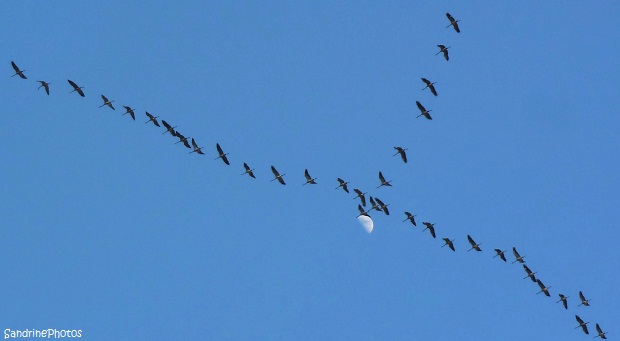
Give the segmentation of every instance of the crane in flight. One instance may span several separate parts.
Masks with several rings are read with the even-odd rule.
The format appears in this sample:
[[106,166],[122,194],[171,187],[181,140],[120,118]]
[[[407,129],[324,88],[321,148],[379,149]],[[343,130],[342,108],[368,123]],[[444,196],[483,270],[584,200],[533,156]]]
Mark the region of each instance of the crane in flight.
[[379,205],[379,209],[383,211],[386,215],[388,215],[390,214],[388,208],[386,207],[390,205],[388,204],[384,204],[379,198],[375,197],[375,199],[378,205]]
[[383,175],[381,171],[380,171],[378,175],[379,179],[381,183],[377,188],[379,188],[383,186],[387,186],[391,187],[391,179],[390,181],[386,181],[384,176]]
[[439,44],[436,46],[439,47],[440,51],[435,54],[438,55],[439,53],[443,53],[443,55],[446,61],[450,60],[449,59],[448,49],[451,47],[446,47],[445,45]]
[[340,178],[337,178],[338,183],[339,181],[339,186],[334,189],[337,189],[341,187],[342,187],[345,192],[349,193],[349,191],[347,185],[350,182],[347,182]]
[[428,110],[418,101],[416,101],[416,104],[421,113],[421,114],[416,117],[417,118],[421,117],[419,116],[424,116],[426,119],[431,120],[432,120],[430,113],[433,110]]
[[158,124],[157,118],[160,116],[154,116],[149,113],[146,110],[146,116],[150,119],[144,123],[146,124],[150,122],[153,122],[154,125],[158,127],[160,127],[159,122]]
[[563,302],[562,303],[565,309],[569,309],[568,308],[567,298],[569,298],[569,296],[566,296],[560,293],[559,295],[560,299],[555,303]]
[[524,260],[525,256],[521,256],[518,252],[514,246],[512,249],[514,255],[516,259],[516,260],[511,263],[513,264],[517,262],[522,263],[524,263]]
[[37,81],[41,84],[38,88],[39,90],[42,86],[44,88],[46,93],[47,93],[48,96],[49,94],[49,85],[52,84],[44,81]]
[[596,328],[598,335],[594,337],[600,337],[602,339],[607,339],[605,334],[607,333],[603,332],[601,328],[597,322],[596,324]]
[[436,235],[434,225],[436,225],[428,222],[423,222],[423,225],[425,225],[425,229],[424,229],[421,231],[429,230],[433,238],[436,238]]
[[405,151],[409,148],[405,148],[399,147],[398,146],[393,148],[397,151],[393,156],[400,154],[401,157],[404,163],[407,163],[407,156]]
[[100,108],[107,105],[109,107],[113,110],[115,110],[114,106],[111,104],[115,101],[109,101],[107,97],[102,94],[101,97],[103,101],[103,104],[100,106],[98,107]]
[[191,148],[188,141],[188,137],[186,137],[178,131],[175,131],[175,136],[180,139],[174,144],[183,143],[186,148]]
[[506,250],[496,249],[498,248],[494,249],[496,253],[496,255],[492,257],[494,258],[499,256],[501,260],[503,260],[505,263],[507,260],[504,253],[506,252]]
[[577,315],[574,316],[579,324],[575,329],[581,327],[585,334],[589,334],[589,332],[587,326],[587,324],[590,322],[585,322]]
[[254,169],[251,169],[248,165],[248,164],[244,162],[244,167],[245,171],[242,175],[248,174],[250,177],[255,178],[254,174],[253,173]]
[[548,289],[552,286],[546,287],[540,279],[537,279],[536,282],[541,289],[537,294],[541,293],[541,292],[545,294],[548,297],[550,297],[550,294]]
[[583,291],[579,291],[579,295],[581,302],[578,306],[582,306],[580,305],[586,306],[590,306],[589,302],[590,301],[586,299],[582,292]]
[[226,156],[229,153],[224,153],[219,143],[216,143],[216,148],[218,153],[218,157],[214,160],[217,160],[218,158],[222,159],[222,160],[226,165],[230,165],[230,164]]
[[161,120],[162,123],[166,129],[162,134],[164,134],[168,132],[173,136],[176,136],[175,130],[176,126],[173,127],[164,120]]
[[447,245],[452,251],[455,251],[455,248],[453,242],[455,240],[451,240],[448,238],[442,238],[444,241],[444,245],[441,246],[443,247]]
[[481,244],[477,244],[470,235],[467,235],[468,240],[472,247],[468,250],[468,252],[472,250],[472,249],[479,252],[482,251],[480,247]]
[[451,23],[447,26],[445,27],[447,28],[451,26],[453,26],[455,31],[458,33],[460,33],[460,30],[458,25],[457,23],[461,20],[455,20],[454,17],[447,12],[446,15],[450,22]]
[[426,85],[422,90],[422,91],[426,89],[426,88],[430,88],[429,89],[434,96],[438,96],[438,95],[434,86],[435,83],[436,85],[436,82],[432,82],[427,79],[422,77],[421,79],[425,84]]
[[71,80],[68,80],[68,82],[73,88],[73,90],[69,93],[76,92],[82,97],[85,97],[85,95],[82,89],[83,89],[83,87],[79,87],[76,83]]
[[127,106],[123,106],[126,110],[126,111],[123,115],[129,114],[135,122],[135,116],[134,109],[130,108],[132,107]]
[[360,198],[360,199],[362,206],[366,207],[366,203],[365,194],[367,194],[366,192],[362,192],[362,191],[356,188],[355,187],[354,192],[358,195],[352,199],[354,199],[354,200],[358,198]]
[[23,72],[27,70],[20,70],[18,66],[13,62],[15,61],[11,61],[12,68],[13,68],[15,72],[11,77],[13,77],[16,75],[20,76],[23,79],[27,79]]
[[306,179],[306,182],[302,185],[311,184],[317,184],[315,180],[317,179],[310,176],[308,169],[305,169],[304,175]]
[[538,272],[532,272],[528,266],[524,264],[523,263],[523,267],[527,274],[527,276],[522,279],[530,278],[533,281],[531,282],[536,282],[537,280],[535,276],[535,274]]
[[410,212],[406,211],[404,212],[407,218],[404,220],[402,221],[404,222],[409,220],[414,226],[417,226],[415,220],[415,216],[417,215],[412,215]]
[[278,180],[282,185],[286,185],[285,180],[284,182],[283,176],[287,174],[284,174],[280,175],[279,173],[273,165],[272,164],[271,169],[275,177],[270,181]]
[[193,145],[193,149],[190,153],[190,154],[196,152],[197,154],[204,155],[204,153],[201,149],[203,148],[201,146],[200,148],[196,142],[195,141],[193,137],[191,140],[192,147]]

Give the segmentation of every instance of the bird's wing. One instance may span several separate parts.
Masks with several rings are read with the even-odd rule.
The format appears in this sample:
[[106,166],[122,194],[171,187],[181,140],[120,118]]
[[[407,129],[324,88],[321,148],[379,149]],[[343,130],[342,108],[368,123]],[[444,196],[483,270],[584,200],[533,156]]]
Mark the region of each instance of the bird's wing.
[[471,245],[474,246],[476,245],[475,241],[473,239],[470,235],[467,235],[468,240]]
[[273,173],[276,177],[279,177],[279,174],[277,170],[276,170],[274,166],[271,166],[271,169]]
[[218,152],[218,153],[221,157],[224,153],[222,149],[219,144],[220,143],[216,143],[216,148]]
[[11,61],[11,64],[16,73],[20,72],[19,68],[17,66],[14,62],[15,61]]
[[194,139],[193,137],[191,141],[191,142],[194,149],[198,149],[199,148],[197,144]]
[[427,86],[431,86],[431,82],[425,78],[421,78],[421,79]]
[[438,95],[434,86],[435,85],[430,84],[432,85],[429,85],[429,88],[431,92],[434,96],[437,96]]
[[422,104],[418,101],[416,101],[416,104],[420,111],[425,112],[423,111],[427,111],[426,110]]
[[381,182],[383,183],[385,182],[385,178],[383,177],[382,172],[379,172],[379,175],[378,175]]
[[586,300],[584,295],[583,295],[582,291],[579,291],[579,296],[582,301],[585,301]]

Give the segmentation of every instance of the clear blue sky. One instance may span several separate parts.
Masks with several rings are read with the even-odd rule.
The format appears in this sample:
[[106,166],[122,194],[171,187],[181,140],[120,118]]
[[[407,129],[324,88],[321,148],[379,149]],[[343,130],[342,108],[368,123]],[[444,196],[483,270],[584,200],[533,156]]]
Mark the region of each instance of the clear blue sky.
[[[0,2],[2,124],[0,125],[0,328],[81,329],[88,340],[586,340],[592,337],[595,322],[616,338],[620,330],[620,236],[617,219],[620,210],[619,7],[616,1]],[[373,212],[375,231],[367,235],[355,219],[358,213],[355,196],[336,189],[338,176],[390,204],[391,216]],[[507,264],[494,257],[493,249],[517,247],[528,264],[551,290],[551,299],[536,293],[539,286],[521,278],[526,274],[519,264]],[[181,133],[195,138],[207,155],[191,154],[161,129],[146,123],[145,110],[179,127]],[[591,336],[574,329],[576,313],[590,323]],[[217,142],[229,153],[230,167],[214,159]],[[437,83],[438,98],[421,89],[423,76]],[[416,99],[432,110],[432,121],[417,117]],[[287,186],[269,181],[273,165],[286,176]],[[408,147],[409,164],[392,155],[394,146]],[[482,244],[483,253],[468,252],[467,233]],[[446,27],[448,11],[460,21],[461,34]],[[575,307],[579,289],[593,301],[591,307]],[[436,223],[437,239],[422,231],[421,221]],[[87,97],[71,93],[67,78],[83,86]],[[318,179],[315,186],[302,186],[306,167]],[[406,210],[417,214],[418,228],[402,222]],[[450,45],[450,62],[437,55],[437,44]],[[256,169],[257,180],[241,175],[244,161]],[[27,80],[12,76],[11,59],[26,72]],[[376,189],[381,170],[394,187]],[[442,247],[441,237],[455,239],[456,253]],[[123,115],[122,104],[136,108],[137,121]],[[116,105],[116,112],[102,105],[100,95],[105,93]],[[37,79],[51,82],[51,96],[38,89]],[[560,292],[570,296],[567,312],[556,301]]]

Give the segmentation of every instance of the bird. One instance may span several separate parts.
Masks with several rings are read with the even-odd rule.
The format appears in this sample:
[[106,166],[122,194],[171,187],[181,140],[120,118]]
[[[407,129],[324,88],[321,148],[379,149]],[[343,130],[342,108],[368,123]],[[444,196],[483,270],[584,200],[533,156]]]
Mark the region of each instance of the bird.
[[218,157],[215,159],[221,158],[223,162],[227,165],[231,165],[230,164],[226,156],[227,155],[229,154],[225,153],[224,153],[219,143],[216,143],[216,148],[218,153]]
[[407,221],[408,220],[415,226],[417,226],[415,220],[415,216],[417,215],[413,215],[409,212],[406,211],[404,212],[407,217],[403,222]]
[[255,178],[254,174],[253,173],[254,169],[252,169],[244,162],[243,166],[244,164],[245,171],[242,175],[248,174],[250,177]]
[[177,131],[175,131],[175,136],[179,138],[179,142],[178,140],[175,144],[182,143],[188,148],[191,148],[188,142],[188,137],[186,137],[179,132]]
[[444,45],[440,44],[436,46],[440,48],[440,51],[435,54],[438,55],[439,53],[443,53],[443,55],[447,62],[449,59],[448,49],[451,47],[447,47]]
[[542,292],[548,297],[550,297],[550,294],[548,290],[552,286],[546,287],[540,279],[537,279],[536,281],[538,285],[541,289],[537,294],[541,293]]
[[387,215],[389,215],[390,214],[388,208],[386,207],[390,205],[388,204],[384,204],[379,198],[375,197],[376,202],[379,204],[379,208]]
[[82,97],[85,97],[85,95],[82,89],[83,89],[83,87],[79,87],[76,83],[71,80],[68,80],[69,84],[73,87],[74,90],[73,90],[69,93],[76,92]]
[[126,110],[126,112],[122,115],[130,114],[130,115],[135,122],[135,116],[134,109],[130,108],[132,107],[127,106],[123,106]]
[[380,171],[378,175],[379,179],[381,183],[377,188],[379,188],[383,186],[390,186],[391,188],[391,181],[386,181],[381,171]]
[[338,182],[339,182],[339,186],[334,189],[337,189],[341,187],[342,187],[345,192],[349,193],[349,191],[347,185],[350,182],[345,182],[343,179],[339,178],[337,178]]
[[100,108],[106,105],[110,107],[111,109],[115,110],[114,106],[111,104],[115,101],[109,101],[107,97],[102,94],[101,97],[104,102],[99,108]]
[[202,152],[201,147],[198,146],[194,139],[195,138],[192,138],[191,143],[193,147],[193,149],[190,153],[196,152],[197,154],[204,155],[204,152]]
[[372,196],[370,196],[369,199],[371,206],[372,207],[368,210],[373,210],[373,209],[381,212],[382,210],[378,204],[377,204]]
[[567,298],[569,298],[569,296],[566,296],[562,294],[559,294],[560,300],[559,299],[556,303],[562,302],[563,305],[565,309],[568,309]]
[[516,260],[511,263],[513,264],[517,262],[522,263],[524,263],[524,260],[525,256],[522,257],[518,252],[514,246],[512,249],[514,255],[516,259]]
[[434,86],[435,83],[436,85],[436,82],[431,82],[427,79],[422,77],[421,79],[426,85],[422,90],[422,91],[426,89],[426,88],[430,88],[429,89],[434,96],[438,96],[438,95]]
[[308,169],[305,169],[304,175],[306,179],[306,182],[302,185],[311,184],[317,184],[315,180],[316,180],[316,178],[312,178],[309,173]]
[[501,249],[496,249],[498,248],[494,249],[497,254],[494,256],[492,257],[494,258],[499,256],[505,263],[507,261],[505,255],[503,254],[507,251],[504,250],[503,252]]
[[149,113],[148,112],[147,110],[146,115],[149,119],[149,120],[144,123],[146,124],[150,122],[153,122],[155,126],[160,127],[160,126],[157,120],[158,116],[154,116]]
[[469,251],[473,249],[478,252],[482,251],[480,247],[481,244],[477,244],[470,235],[467,235],[467,236],[469,243],[473,246],[467,251]]
[[161,120],[162,123],[166,129],[167,130],[163,132],[164,135],[167,131],[168,132],[173,136],[176,136],[175,130],[174,130],[176,127],[177,126],[173,127],[164,120]]
[[587,328],[587,324],[590,322],[585,322],[577,315],[574,316],[579,324],[580,325],[574,328],[576,329],[580,327],[581,327],[585,334],[589,334],[589,332]]
[[15,72],[16,73],[11,76],[12,77],[16,75],[18,75],[23,79],[27,79],[23,72],[27,70],[20,70],[18,66],[13,62],[15,61],[11,61],[11,64]]
[[441,238],[443,239],[445,243],[441,246],[443,247],[447,245],[448,245],[451,250],[454,251],[455,251],[455,246],[454,248],[453,240],[451,240],[448,238]]
[[451,26],[453,26],[456,32],[459,33],[460,33],[460,30],[458,25],[457,23],[461,20],[456,20],[449,14],[451,13],[446,13],[447,18],[450,20],[450,24],[447,26],[445,27],[447,28]]
[[580,305],[586,306],[590,306],[589,302],[590,301],[586,299],[582,292],[583,291],[579,291],[579,295],[581,302],[578,306],[582,306]]
[[46,92],[48,96],[49,94],[49,85],[52,84],[44,81],[38,81],[41,85],[37,88],[40,89],[41,87],[45,87],[44,88]]
[[432,110],[428,110],[418,101],[416,101],[416,104],[421,113],[421,114],[416,117],[416,118],[420,118],[418,117],[423,116],[429,120],[432,120],[432,116],[431,118],[430,113]]
[[527,265],[523,264],[523,267],[527,274],[527,276],[522,279],[530,278],[533,281],[531,282],[536,282],[537,280],[535,276],[535,274],[538,272],[532,272]]
[[280,175],[279,173],[273,165],[272,164],[271,169],[272,171],[275,177],[275,178],[270,181],[273,181],[277,179],[282,185],[286,185],[285,181],[283,180],[283,176],[287,174],[284,174]]
[[370,216],[367,211],[364,210],[361,205],[358,204],[358,209],[360,213],[360,215],[358,215],[358,217],[363,215],[369,217],[370,217]]
[[436,238],[435,230],[434,225],[436,224],[432,224],[428,222],[423,222],[423,225],[427,226],[421,231],[423,231],[427,229],[429,230],[433,238]]
[[606,333],[602,331],[602,330],[598,323],[596,323],[596,328],[598,335],[594,337],[596,338],[597,337],[601,337],[601,339],[607,339],[605,335]]
[[393,156],[400,154],[401,157],[405,164],[406,162],[407,164],[407,156],[405,150],[406,152],[407,148],[398,147],[394,147],[395,150],[397,150],[397,154],[396,152]]
[[366,192],[363,192],[356,188],[355,187],[354,192],[358,195],[354,198],[353,198],[354,200],[358,198],[360,198],[361,204],[364,206],[366,206],[366,202],[365,197]]

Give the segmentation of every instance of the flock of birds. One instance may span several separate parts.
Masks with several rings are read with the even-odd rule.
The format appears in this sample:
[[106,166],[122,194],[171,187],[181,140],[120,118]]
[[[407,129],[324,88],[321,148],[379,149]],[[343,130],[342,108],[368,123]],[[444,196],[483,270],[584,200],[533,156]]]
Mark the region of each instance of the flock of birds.
[[[178,138],[177,144],[181,143],[193,153],[201,155],[205,154],[192,136],[191,140],[176,129],[177,127],[162,119],[158,120],[159,116],[155,116],[146,111],[145,114],[148,119],[145,124],[151,123],[157,127],[165,126],[164,134],[168,133],[172,136]],[[357,207],[359,211],[358,217],[363,216],[370,218],[370,212],[374,210],[389,215],[388,205],[377,197],[367,196],[370,207],[366,210],[367,204],[366,197],[367,193],[357,188],[353,188],[356,195],[353,199],[359,199],[360,203]],[[525,279],[529,279],[538,285],[540,289],[537,294],[542,293],[546,296],[551,297],[549,290],[552,286],[546,286],[526,264],[523,256],[513,246],[512,251],[515,259],[512,263],[521,263],[526,274]],[[435,86],[436,82],[432,82],[425,78],[420,78],[425,85],[422,91],[428,88],[432,95],[438,96]],[[216,142],[217,159],[221,159],[226,165],[230,165],[227,155],[220,145]],[[71,80],[67,80],[72,89],[69,93],[75,92],[85,98],[84,88]],[[272,182],[277,180],[281,185],[286,185],[284,178],[285,174],[281,174],[272,164],[271,169],[274,176]],[[471,247],[467,251],[475,250],[477,252],[482,252],[481,243],[476,242],[471,235],[466,236]],[[574,315],[578,324],[574,329],[581,328],[585,334],[589,334],[588,325],[579,315]],[[430,113],[420,102],[415,101],[420,113],[417,117],[424,116],[427,120],[432,120]],[[381,171],[378,173],[379,185],[375,188],[392,187],[391,180],[387,181]],[[27,79],[25,71],[19,68],[14,61],[10,62],[15,73],[10,77],[18,76],[23,79]],[[395,146],[396,153],[392,156],[399,155],[404,163],[408,162],[406,148]],[[445,13],[450,23],[446,28],[452,26],[456,32],[460,33],[458,22],[450,13]],[[301,185],[317,185],[316,178],[311,176],[307,168],[304,172],[306,181]],[[115,111],[114,100],[109,100],[105,95],[101,95],[102,103],[99,108],[106,106]],[[435,223],[421,222],[425,227],[422,231],[428,230],[432,237],[436,238]],[[503,262],[507,262],[506,251],[495,247],[495,254],[492,258],[499,257]],[[415,219],[416,215],[406,211],[404,213],[406,217],[403,222],[409,221],[413,226],[418,226]],[[590,302],[580,290],[579,294],[579,306],[590,307]],[[435,55],[442,53],[445,60],[449,61],[448,47],[438,43],[439,52]],[[241,175],[247,175],[255,179],[254,169],[244,162],[243,166],[245,170]],[[448,246],[452,251],[456,251],[454,240],[443,236],[444,243],[441,247]],[[340,178],[336,178],[339,184],[335,189],[341,188],[349,194],[348,182]],[[559,299],[556,303],[562,303],[564,308],[568,310],[568,300],[569,296],[559,293]],[[50,95],[50,83],[40,79],[38,89],[44,88],[46,94]],[[595,326],[597,334],[595,337],[606,339],[607,331],[605,333],[597,322]],[[123,106],[126,110],[123,115],[129,115],[135,122],[136,118],[135,110],[129,106]]]

